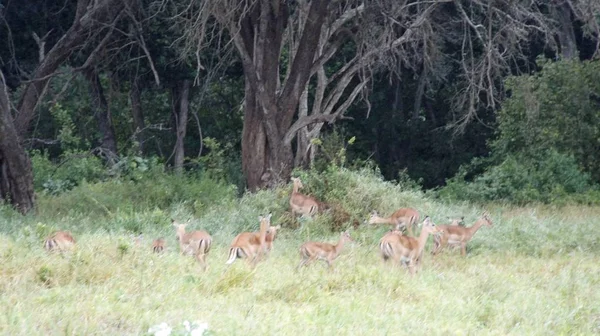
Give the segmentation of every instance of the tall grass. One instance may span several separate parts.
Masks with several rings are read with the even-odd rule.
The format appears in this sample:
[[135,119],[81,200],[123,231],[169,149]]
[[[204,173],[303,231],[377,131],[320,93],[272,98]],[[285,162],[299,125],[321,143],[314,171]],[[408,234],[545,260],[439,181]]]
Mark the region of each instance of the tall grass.
[[[600,275],[599,240],[600,208],[578,206],[557,208],[542,206],[523,208],[492,204],[485,209],[465,203],[442,203],[426,197],[423,193],[381,180],[377,173],[334,170],[322,174],[299,172],[307,191],[348,214],[340,217],[330,211],[312,220],[300,219],[300,227],[286,215],[290,185],[237,198],[233,188],[208,180],[170,176],[134,183],[111,181],[98,184],[83,184],[60,196],[40,196],[38,214],[22,217],[4,207],[0,211],[0,334],[12,335],[61,334],[108,335],[145,335],[150,326],[165,322],[175,327],[188,319],[208,322],[213,335],[231,335],[252,333],[285,335],[332,334],[372,335],[387,334],[591,334],[600,332]],[[457,251],[447,251],[433,259],[427,249],[422,271],[412,278],[404,269],[382,264],[376,244],[388,227],[362,225],[371,209],[387,214],[400,207],[411,206],[442,224],[447,216],[463,216],[470,226],[484,210],[489,210],[495,226],[482,228],[471,241],[467,257],[461,257]],[[258,229],[258,215],[273,212],[273,224],[285,224],[269,258],[252,271],[242,260],[225,268],[229,243],[238,232]],[[347,246],[330,271],[318,262],[297,272],[299,244],[308,239],[333,242],[338,238],[331,228],[352,227],[357,222],[361,225],[350,230],[356,242]],[[179,255],[170,219],[192,220],[191,229],[205,229],[214,236],[213,248],[208,257],[209,269],[204,273],[193,259]],[[77,250],[64,255],[44,253],[41,242],[46,234],[55,229],[71,229],[78,239]],[[150,241],[158,236],[166,236],[168,251],[160,256],[150,253]],[[144,242],[136,247],[130,235],[144,232]],[[347,221],[333,225],[342,217]]]

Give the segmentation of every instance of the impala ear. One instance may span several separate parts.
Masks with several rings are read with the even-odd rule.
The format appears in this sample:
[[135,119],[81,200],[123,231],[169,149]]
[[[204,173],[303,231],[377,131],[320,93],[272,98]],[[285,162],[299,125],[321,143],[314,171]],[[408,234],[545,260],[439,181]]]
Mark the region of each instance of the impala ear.
[[261,221],[263,220],[263,216],[259,216],[258,218],[260,222]]

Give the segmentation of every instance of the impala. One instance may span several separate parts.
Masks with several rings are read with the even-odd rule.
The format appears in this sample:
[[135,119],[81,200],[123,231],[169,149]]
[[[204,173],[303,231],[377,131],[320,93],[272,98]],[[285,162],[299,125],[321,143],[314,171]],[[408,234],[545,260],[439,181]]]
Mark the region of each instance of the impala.
[[289,203],[293,217],[299,214],[299,215],[313,217],[319,210],[319,202],[314,198],[303,194],[298,191],[303,187],[302,183],[300,179],[292,176],[293,188]]
[[300,247],[301,261],[297,268],[307,265],[317,259],[325,261],[330,269],[334,260],[338,257],[346,242],[350,242],[353,241],[347,230],[341,233],[337,244],[324,243],[320,242],[306,242]]
[[428,236],[439,232],[439,230],[429,217],[426,217],[423,223],[421,232],[418,238],[411,237],[401,234],[400,231],[392,231],[387,233],[380,241],[380,247],[381,255],[384,261],[385,262],[392,258],[396,265],[405,264],[408,268],[411,274],[414,275],[421,263],[424,249]]
[[259,216],[260,228],[258,233],[254,232],[244,232],[237,235],[232,242],[230,249],[229,256],[226,264],[231,264],[238,258],[246,258],[253,268],[255,267],[260,258],[265,254],[272,244],[277,229],[273,230],[271,236],[270,243],[267,243],[267,234],[271,228],[270,225],[271,213],[267,217]]
[[487,212],[484,212],[480,218],[470,227],[466,227],[454,225],[440,225],[441,235],[434,237],[434,244],[433,255],[437,255],[442,249],[448,245],[453,246],[460,246],[462,256],[466,255],[466,245],[472,238],[477,231],[484,225],[490,227],[494,226]]
[[165,242],[164,238],[157,238],[159,239],[155,239],[152,244],[152,251],[155,253],[160,253],[164,251],[165,247]]
[[380,217],[376,211],[373,211],[368,222],[370,224],[390,224],[395,225],[396,230],[400,230],[406,228],[411,236],[413,235],[412,228],[418,221],[420,216],[417,210],[410,208],[401,208],[396,211],[389,217]]
[[57,231],[47,237],[44,242],[44,247],[48,252],[55,251],[63,252],[73,248],[76,242],[72,235],[69,231]]
[[186,227],[189,223],[179,223],[172,219],[172,224],[176,231],[176,237],[179,242],[181,253],[185,255],[194,255],[204,270],[206,269],[206,256],[210,250],[212,242],[212,237],[205,231],[198,231],[186,232]]

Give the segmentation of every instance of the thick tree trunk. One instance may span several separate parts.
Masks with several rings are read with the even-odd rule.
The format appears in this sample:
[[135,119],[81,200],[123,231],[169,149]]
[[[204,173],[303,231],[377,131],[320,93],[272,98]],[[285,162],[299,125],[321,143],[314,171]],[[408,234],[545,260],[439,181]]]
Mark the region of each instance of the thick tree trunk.
[[245,89],[245,96],[244,119],[242,138],[242,168],[248,188],[252,191],[263,188],[270,174],[269,172],[267,152],[268,153],[267,139],[262,120],[264,116],[257,104],[256,100],[256,96],[248,80],[246,80]]
[[566,2],[552,7],[553,9],[553,15],[559,24],[558,36],[561,54],[564,59],[571,59],[577,56],[577,45],[573,25],[573,21],[571,18],[571,10],[568,4]]
[[101,136],[101,142],[100,146],[102,154],[110,164],[114,164],[116,162],[118,155],[116,138],[111,116],[110,110],[108,106],[98,74],[93,68],[84,73],[89,84],[89,90],[92,104],[91,108],[96,118]]
[[180,82],[175,95],[177,98],[174,105],[175,111],[174,111],[176,118],[176,142],[174,150],[174,171],[179,174],[183,171],[183,166],[185,155],[184,141],[187,127],[189,110],[189,97],[191,81],[186,79]]
[[141,94],[139,86],[139,80],[136,76],[132,82],[132,87],[130,92],[131,108],[134,130],[135,138],[137,142],[140,155],[144,155],[144,134],[145,124],[141,100]]
[[14,206],[19,211],[24,214],[34,209],[35,203],[35,196],[33,188],[33,176],[31,162],[27,154],[19,142],[19,138],[14,125],[10,111],[9,99],[3,75],[0,71],[0,201],[8,202]]

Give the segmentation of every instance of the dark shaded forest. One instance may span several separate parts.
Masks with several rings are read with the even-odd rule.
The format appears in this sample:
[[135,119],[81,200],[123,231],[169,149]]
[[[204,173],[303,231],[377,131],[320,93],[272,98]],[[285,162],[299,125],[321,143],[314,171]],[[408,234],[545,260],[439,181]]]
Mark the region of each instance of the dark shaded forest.
[[203,1],[91,0],[2,0],[0,4],[0,197],[25,212],[35,208],[35,192],[62,193],[81,183],[119,177],[133,178],[158,165],[175,174],[204,173],[251,191],[288,181],[294,169],[326,169],[331,165],[350,167],[376,165],[387,180],[413,180],[425,189],[435,189],[440,197],[485,201],[501,199],[516,202],[569,200],[591,202],[597,199],[597,185],[600,180],[600,79],[599,50],[600,4],[592,0],[523,1],[325,1],[207,0]]

